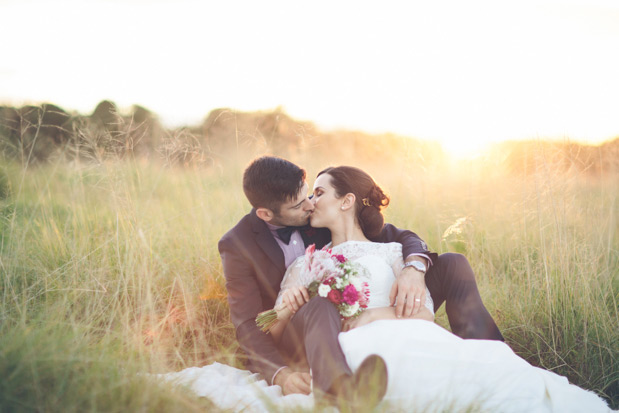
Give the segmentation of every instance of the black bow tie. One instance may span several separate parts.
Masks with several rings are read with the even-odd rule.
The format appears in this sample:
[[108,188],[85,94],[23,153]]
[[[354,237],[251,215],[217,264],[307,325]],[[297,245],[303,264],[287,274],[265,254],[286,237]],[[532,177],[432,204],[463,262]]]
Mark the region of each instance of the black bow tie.
[[289,226],[281,228],[279,228],[276,230],[279,237],[284,243],[288,245],[290,241],[293,232],[298,231],[300,231],[308,228],[307,224],[304,226]]

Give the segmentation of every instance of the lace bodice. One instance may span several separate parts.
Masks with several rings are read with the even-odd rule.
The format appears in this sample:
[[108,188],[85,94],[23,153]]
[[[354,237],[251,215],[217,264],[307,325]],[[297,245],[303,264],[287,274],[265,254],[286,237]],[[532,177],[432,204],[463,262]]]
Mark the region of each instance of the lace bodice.
[[[361,241],[348,241],[331,248],[334,253],[341,254],[351,261],[356,262],[365,269],[365,275],[369,284],[370,296],[368,308],[388,307],[390,305],[389,296],[392,286],[395,280],[394,268],[400,268],[402,264],[402,246],[398,243],[380,243]],[[303,273],[302,269],[305,262],[305,255],[296,259],[289,268],[282,282],[280,294],[275,305],[281,304],[281,292],[292,286],[308,285],[311,279],[303,279]],[[433,314],[433,302],[429,292],[426,287],[426,306]]]

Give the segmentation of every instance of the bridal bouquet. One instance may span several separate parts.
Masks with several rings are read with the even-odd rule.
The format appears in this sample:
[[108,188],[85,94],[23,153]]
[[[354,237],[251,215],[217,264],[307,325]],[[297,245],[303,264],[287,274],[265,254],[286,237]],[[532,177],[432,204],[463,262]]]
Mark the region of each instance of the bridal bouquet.
[[[341,316],[346,319],[358,316],[368,305],[369,297],[368,283],[361,280],[362,269],[356,264],[350,261],[340,254],[333,254],[331,249],[325,248],[316,251],[314,243],[306,249],[304,265],[301,269],[300,279],[310,281],[306,286],[308,290],[310,298],[317,296],[326,298],[336,306]],[[255,321],[262,331],[267,332],[281,319],[286,319],[290,317],[292,312],[282,303],[272,309],[259,313]]]

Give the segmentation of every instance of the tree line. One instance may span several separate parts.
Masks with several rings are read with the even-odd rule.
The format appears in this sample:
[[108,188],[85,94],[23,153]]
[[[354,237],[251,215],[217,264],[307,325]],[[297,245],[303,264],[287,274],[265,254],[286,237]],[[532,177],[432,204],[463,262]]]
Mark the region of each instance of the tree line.
[[[163,126],[156,115],[142,106],[135,105],[126,113],[122,113],[114,102],[106,100],[100,102],[92,113],[86,115],[67,111],[54,104],[29,105],[18,107],[0,106],[0,152],[3,158],[27,164],[37,164],[59,159],[70,161],[99,162],[112,158],[143,158],[173,165],[207,167],[219,164],[230,159],[248,159],[259,154],[266,153],[297,159],[304,153],[315,157],[359,164],[379,159],[386,160],[407,158],[412,165],[423,166],[444,164],[447,156],[439,144],[393,134],[374,135],[356,131],[344,130],[325,132],[318,129],[312,122],[295,120],[279,108],[271,111],[243,112],[225,108],[212,110],[199,125],[171,129]],[[544,167],[552,167],[554,171],[572,171],[598,175],[619,173],[619,138],[597,146],[579,144],[574,142],[530,141],[508,142],[496,145],[487,156],[507,167],[510,172],[526,174]]]

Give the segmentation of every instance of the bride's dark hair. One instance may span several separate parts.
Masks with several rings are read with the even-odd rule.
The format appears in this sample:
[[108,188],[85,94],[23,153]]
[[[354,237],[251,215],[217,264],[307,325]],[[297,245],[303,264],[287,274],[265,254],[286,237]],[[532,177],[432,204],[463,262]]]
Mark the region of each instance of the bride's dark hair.
[[329,174],[331,183],[335,189],[336,195],[338,198],[350,193],[354,194],[356,198],[355,205],[356,217],[363,232],[367,238],[372,239],[379,235],[384,225],[384,219],[381,210],[389,204],[389,198],[375,182],[370,175],[358,168],[349,166],[328,167],[316,175]]

